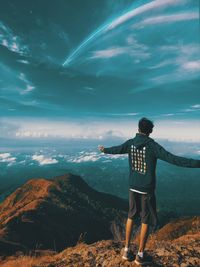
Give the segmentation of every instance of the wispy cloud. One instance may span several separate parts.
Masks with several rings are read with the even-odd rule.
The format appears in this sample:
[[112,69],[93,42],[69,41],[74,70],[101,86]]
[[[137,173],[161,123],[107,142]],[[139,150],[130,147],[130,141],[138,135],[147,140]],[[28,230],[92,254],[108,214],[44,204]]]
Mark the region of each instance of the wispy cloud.
[[27,60],[21,59],[20,59],[18,60],[17,61],[17,62],[28,65],[29,64],[31,63]]
[[136,16],[146,12],[149,11],[168,6],[177,5],[184,1],[176,0],[177,1],[171,0],[166,0],[164,1],[156,0],[149,3],[143,5],[137,8],[135,8],[124,14],[120,16],[116,19],[109,25],[107,29],[109,30],[113,29],[118,26],[131,19]]
[[110,113],[107,115],[116,116],[135,116],[141,114],[139,113]]
[[189,112],[195,112],[200,111],[200,105],[198,104],[194,104],[196,105],[193,105],[188,108],[183,109],[180,111]]
[[179,5],[184,4],[185,0],[175,0],[177,1],[171,0],[166,0],[164,1],[156,0],[149,3],[145,4],[144,4],[138,7],[132,7],[130,11],[128,11],[121,15],[119,15],[114,19],[104,24],[92,33],[69,55],[65,61],[64,60],[63,66],[68,65],[78,56],[83,48],[84,48],[96,38],[101,35],[108,32],[108,31],[112,30],[118,26],[122,25],[122,24],[140,14],[153,10],[170,6]]
[[200,104],[196,104],[194,105],[190,106],[195,109],[200,109]]
[[158,69],[163,68],[170,65],[174,65],[174,60],[172,59],[167,59],[159,63],[149,67],[147,68],[151,69]]
[[103,49],[105,50],[100,50],[93,52],[93,56],[90,58],[111,58],[128,52],[128,51],[127,47],[123,48],[125,47],[111,47],[113,48]]
[[32,92],[35,88],[27,78],[25,74],[24,73],[20,73],[19,75],[19,79],[25,83],[25,88],[20,91],[20,94],[23,94],[21,95],[26,94]]
[[28,46],[23,44],[23,43],[20,37],[14,34],[13,32],[7,25],[0,21],[0,32],[1,30],[0,37],[0,45],[4,46],[5,47],[11,51],[17,53],[21,55],[27,54],[28,52]]
[[182,64],[182,68],[190,72],[196,72],[200,71],[200,60],[195,60],[197,61],[193,60],[195,61],[187,61]]
[[182,79],[182,75],[178,73],[172,72],[168,72],[166,73],[161,75],[157,75],[153,77],[148,80],[150,84],[157,85],[163,84],[166,83],[174,82]]
[[138,43],[138,41],[130,36],[127,39],[127,45],[125,46],[118,46],[112,47],[106,48],[108,49],[94,51],[91,57],[91,59],[107,59],[115,57],[126,54],[127,56],[132,57],[136,60],[136,59],[140,60],[150,58],[151,54],[149,51],[149,47],[143,44]]
[[187,109],[183,109],[180,111],[187,112],[192,112],[196,110],[189,108],[185,108]]
[[176,115],[173,113],[168,113],[166,114],[162,114],[162,116],[166,117],[170,117]]
[[159,68],[163,68],[171,65],[171,69],[166,69],[166,71],[161,74],[158,72],[153,73],[153,76],[149,78],[149,82],[155,85],[166,83],[179,81],[184,80],[190,80],[193,78],[199,77],[200,65],[200,49],[197,43],[182,44],[180,43],[176,45],[160,46],[157,50],[157,52],[167,55],[170,58],[153,66],[150,66],[149,69],[157,70]]
[[56,37],[58,37],[66,43],[66,44],[69,43],[70,40],[69,37],[68,33],[62,28],[64,27],[61,27],[61,25],[53,23],[52,24],[51,22],[50,27],[53,33]]
[[191,20],[195,20],[199,19],[199,13],[197,12],[183,12],[185,13],[181,13],[170,15],[158,16],[156,17],[148,18],[138,23],[133,25],[133,28],[138,28],[142,27],[147,26],[158,24],[170,23],[175,22]]

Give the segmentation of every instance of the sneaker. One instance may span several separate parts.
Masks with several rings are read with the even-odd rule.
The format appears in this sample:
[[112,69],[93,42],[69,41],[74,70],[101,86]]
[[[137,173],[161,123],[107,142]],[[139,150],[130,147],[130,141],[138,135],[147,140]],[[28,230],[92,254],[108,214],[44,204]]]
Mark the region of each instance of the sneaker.
[[128,261],[132,261],[133,260],[133,256],[130,250],[126,251],[125,250],[124,248],[123,250],[122,259]]
[[152,258],[149,256],[145,254],[143,255],[145,256],[141,257],[137,254],[135,259],[135,263],[138,265],[143,265],[152,263]]

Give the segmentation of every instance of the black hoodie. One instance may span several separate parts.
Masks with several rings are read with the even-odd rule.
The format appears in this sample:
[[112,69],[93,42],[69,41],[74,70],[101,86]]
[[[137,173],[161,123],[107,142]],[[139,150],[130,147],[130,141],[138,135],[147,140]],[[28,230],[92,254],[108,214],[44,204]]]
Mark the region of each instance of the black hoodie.
[[130,170],[129,181],[129,187],[136,190],[149,193],[154,191],[156,183],[156,167],[157,159],[163,160],[175,165],[184,167],[195,168],[200,168],[200,160],[190,159],[174,155],[167,151],[160,145],[151,138],[143,134],[137,133],[135,137],[126,141],[122,145],[105,148],[103,152],[109,154],[129,154],[129,166]]

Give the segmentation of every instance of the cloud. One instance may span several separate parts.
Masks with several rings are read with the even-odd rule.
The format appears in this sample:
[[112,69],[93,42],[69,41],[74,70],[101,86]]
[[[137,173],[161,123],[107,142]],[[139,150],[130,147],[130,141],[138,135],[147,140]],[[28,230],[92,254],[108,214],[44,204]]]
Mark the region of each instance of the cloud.
[[9,153],[1,153],[0,156],[0,162],[3,163],[7,163],[11,164],[15,162],[16,160],[16,158],[11,156],[11,154]]
[[109,113],[109,115],[114,116],[135,116],[141,114],[139,113]]
[[200,104],[194,104],[196,105],[192,105],[191,107],[197,109],[195,108],[200,109]]
[[91,57],[89,58],[94,59],[103,59],[112,58],[121,55],[125,54],[130,57],[134,58],[135,60],[140,59],[140,60],[150,58],[151,54],[149,51],[149,47],[143,44],[138,43],[138,41],[130,35],[131,36],[127,37],[127,45],[125,46],[118,46],[107,48],[108,49],[94,51]]
[[25,90],[24,88],[21,92],[20,90],[20,94],[27,94],[33,91],[35,88],[27,78],[25,74],[21,72],[19,75],[19,79],[25,83]]
[[19,124],[14,121],[8,121],[7,119],[5,120],[1,118],[0,121],[0,137],[5,138],[5,137],[9,138],[13,138],[18,130],[20,126],[19,125]]
[[174,59],[167,59],[159,63],[149,67],[147,68],[151,69],[158,69],[163,68],[170,65],[174,65]]
[[69,43],[69,35],[64,31],[59,31],[58,36],[63,40],[64,40],[65,43]]
[[179,44],[175,45],[163,46],[158,47],[157,52],[159,54],[165,54],[172,59],[167,59],[153,66],[149,67],[149,69],[154,69],[156,70],[162,67],[166,67],[170,65],[171,69],[167,68],[160,74],[160,72],[156,72],[149,78],[149,82],[154,85],[158,85],[166,83],[194,79],[199,77],[200,65],[199,51],[199,47],[197,43],[183,44],[185,45]]
[[[15,117],[11,118],[6,117],[1,120],[4,131],[3,137],[7,137],[9,130],[13,124],[13,129],[9,136],[19,140],[32,139],[45,139],[55,138],[59,140],[60,138],[69,139],[96,140],[121,138],[125,138],[130,135],[133,131],[133,123],[127,126],[127,122],[124,116],[116,116],[108,117],[106,122],[104,118],[98,118],[91,116],[86,121],[85,117],[72,120],[55,120],[36,118],[32,119],[24,117],[20,118]],[[133,119],[135,116],[128,115],[127,118]],[[4,126],[8,124],[9,122],[9,128],[5,130]],[[137,129],[137,126],[134,127]]]
[[113,29],[127,21],[136,16],[148,11],[154,10],[158,8],[161,8],[172,5],[177,5],[182,2],[182,3],[185,1],[175,0],[177,1],[171,0],[166,0],[164,1],[156,0],[149,3],[143,5],[137,8],[135,8],[128,12],[120,16],[111,23],[110,24],[107,29],[109,30]]
[[27,60],[21,60],[23,59],[19,60],[21,59],[17,60],[17,62],[28,65],[29,64],[31,63]]
[[35,87],[29,84],[26,84],[26,86],[24,90],[19,93],[21,94],[25,94],[29,93],[35,89]]
[[199,131],[200,133],[200,127],[199,120],[197,119],[173,119],[173,120],[166,117],[166,119],[162,120],[160,119],[156,121],[155,122],[155,128],[153,133],[151,137],[153,138],[166,139],[170,141],[187,142],[199,142],[200,140]]
[[1,30],[0,37],[0,45],[1,45],[5,47],[11,51],[17,53],[21,55],[27,54],[28,52],[28,46],[22,44],[22,41],[20,37],[14,34],[12,30],[6,25],[4,23],[0,21],[0,32]]
[[162,114],[162,116],[169,117],[170,116],[174,116],[176,114],[172,113],[168,113],[166,114]]
[[180,111],[189,112],[196,112],[200,111],[200,105],[198,104],[194,105],[193,105],[188,108],[183,109]]
[[159,47],[159,51],[163,53],[164,52],[179,53],[180,55],[184,55],[187,58],[193,56],[191,55],[195,55],[199,56],[199,44],[194,42],[191,42],[186,44],[178,43],[174,44],[176,45],[162,45]]
[[138,23],[133,25],[133,28],[138,28],[142,27],[147,26],[158,24],[166,23],[177,22],[181,21],[194,20],[199,19],[199,15],[198,12],[184,12],[186,13],[181,13],[170,15],[159,16],[150,18],[148,18]]
[[195,60],[197,61],[189,61],[185,62],[182,64],[182,68],[186,70],[186,71],[193,72],[199,72],[200,70],[200,60]]
[[40,165],[44,165],[55,164],[59,162],[57,160],[52,158],[53,157],[49,157],[42,155],[34,155],[32,156],[32,160],[33,160],[37,161]]
[[85,152],[83,151],[79,153],[79,155],[74,156],[66,160],[69,162],[75,163],[92,162],[103,161],[108,161],[110,159],[123,159],[127,158],[127,155],[107,155],[102,153],[94,152]]
[[54,23],[51,23],[50,26],[50,28],[55,36],[58,37],[62,40],[67,44],[68,44],[70,40],[69,38],[69,34],[61,27],[62,26]]
[[1,91],[2,89],[2,96],[4,96],[0,99],[3,104],[1,108],[2,110],[4,106],[4,111],[8,110],[12,110],[14,109],[18,111],[20,109],[24,109],[24,106],[26,106],[26,101],[31,102],[29,101],[34,101],[31,94],[35,88],[35,87],[32,82],[28,79],[26,74],[23,72],[14,69],[2,63],[0,63],[0,69],[2,80]]
[[[51,138],[55,140],[78,140],[91,142],[94,140],[99,140],[99,142],[103,142],[105,140],[117,140],[121,142],[125,141],[136,134],[138,127],[138,118],[134,116],[127,116],[127,118],[120,116],[116,116],[105,119],[106,118],[88,118],[88,120],[83,119],[78,121],[63,121],[43,120],[39,118],[33,119],[32,120],[24,118],[20,119],[14,118],[8,118],[4,120],[8,122],[6,123],[17,125],[18,127],[15,132],[13,130],[13,138],[23,141],[26,139],[34,140],[32,139],[50,140]],[[167,139],[177,141],[181,140],[195,142],[193,141],[199,142],[200,138],[199,134],[200,129],[199,120],[190,117],[190,112],[187,120],[185,117],[187,113],[182,112],[182,115],[179,115],[180,112],[173,114],[169,112],[168,116],[162,116],[159,114],[149,117],[154,120],[155,128],[152,137]],[[6,130],[4,130],[4,137],[6,137]],[[199,110],[194,108],[194,112]],[[144,113],[140,116],[146,115]]]
[[169,73],[167,72],[166,74],[158,75],[154,76],[156,77],[149,78],[149,82],[154,85],[158,85],[167,83],[172,82],[174,82],[182,79],[183,78],[181,74],[179,73],[175,73],[173,72]]
[[195,109],[186,108],[188,109],[183,109],[180,111],[189,112],[193,112],[194,110]]
[[106,32],[112,30],[118,26],[124,23],[130,19],[145,12],[157,9],[175,5],[184,4],[185,0],[175,0],[177,1],[171,0],[166,0],[164,1],[156,0],[149,3],[143,5],[136,8],[131,8],[131,10],[127,12],[122,15],[120,15],[116,18],[111,21],[107,22],[101,26],[96,30],[93,32],[75,49],[73,51],[66,59],[63,64],[63,66],[68,65],[75,59],[77,55],[79,55],[83,48],[84,48],[89,44],[96,38]]
[[127,48],[121,47],[111,47],[113,48],[104,49],[106,50],[101,50],[93,52],[93,56],[90,58],[111,58],[122,54],[127,53]]
[[15,134],[16,137],[21,138],[46,138],[50,136],[45,132],[41,131],[34,130],[36,131],[24,130],[18,130]]

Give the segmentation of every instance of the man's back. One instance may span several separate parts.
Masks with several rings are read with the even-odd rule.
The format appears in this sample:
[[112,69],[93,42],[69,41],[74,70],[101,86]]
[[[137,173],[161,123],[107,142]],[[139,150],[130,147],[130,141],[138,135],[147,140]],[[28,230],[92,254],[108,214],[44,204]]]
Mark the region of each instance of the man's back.
[[199,168],[200,166],[200,160],[189,159],[182,157],[177,156],[167,151],[160,145],[151,138],[146,135],[141,133],[137,133],[135,137],[126,141],[126,142],[119,146],[115,146],[107,148],[104,148],[104,153],[113,154],[129,154],[129,166],[130,170],[129,183],[130,188],[134,188],[136,190],[144,192],[150,192],[154,191],[156,183],[156,167],[157,159],[163,160],[175,165],[184,167]]

